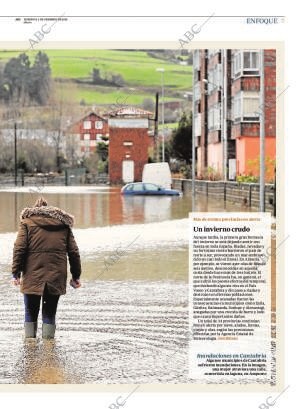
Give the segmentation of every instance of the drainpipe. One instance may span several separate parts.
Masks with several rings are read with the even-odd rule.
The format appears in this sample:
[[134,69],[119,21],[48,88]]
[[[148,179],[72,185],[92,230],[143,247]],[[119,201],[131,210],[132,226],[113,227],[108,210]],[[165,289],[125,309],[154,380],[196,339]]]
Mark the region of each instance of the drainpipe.
[[222,89],[223,95],[223,150],[224,148],[223,166],[224,182],[228,181],[227,174],[228,150],[227,135],[227,58],[226,54],[227,52],[224,48],[222,51],[223,73],[223,91]]
[[265,212],[265,107],[264,84],[264,50],[262,49],[260,53],[260,105],[261,109],[260,122],[260,208],[260,212]]

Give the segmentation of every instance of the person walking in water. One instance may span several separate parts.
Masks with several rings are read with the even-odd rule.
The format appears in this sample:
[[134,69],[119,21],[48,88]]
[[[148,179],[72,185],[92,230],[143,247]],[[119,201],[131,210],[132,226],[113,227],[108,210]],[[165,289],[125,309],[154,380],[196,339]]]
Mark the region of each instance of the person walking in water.
[[75,288],[80,288],[81,264],[79,250],[72,232],[75,217],[56,207],[49,206],[44,198],[40,197],[32,207],[25,208],[21,213],[19,231],[13,248],[12,282],[15,286],[20,285],[20,290],[24,294],[25,316],[25,338],[36,338],[38,317],[40,308],[40,303],[42,298],[42,336],[45,340],[54,338],[56,326],[55,319],[59,297],[66,293],[67,271],[67,254],[68,256],[72,278],[69,284]]

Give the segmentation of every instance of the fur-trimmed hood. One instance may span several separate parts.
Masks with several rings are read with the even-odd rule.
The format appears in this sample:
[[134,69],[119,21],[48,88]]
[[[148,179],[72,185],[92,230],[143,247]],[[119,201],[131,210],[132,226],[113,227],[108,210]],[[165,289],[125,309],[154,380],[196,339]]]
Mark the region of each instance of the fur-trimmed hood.
[[58,220],[64,224],[72,228],[74,224],[74,216],[70,214],[59,208],[51,206],[42,206],[40,207],[32,207],[24,208],[21,213],[20,216],[20,220],[22,221],[27,218],[31,218],[33,216],[37,216],[45,218],[50,218]]

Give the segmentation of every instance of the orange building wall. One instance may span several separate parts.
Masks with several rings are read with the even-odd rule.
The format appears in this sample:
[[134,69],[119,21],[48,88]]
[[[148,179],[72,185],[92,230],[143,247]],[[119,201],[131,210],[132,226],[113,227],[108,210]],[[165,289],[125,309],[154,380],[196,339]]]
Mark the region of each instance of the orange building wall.
[[[259,176],[259,162],[260,140],[258,137],[242,137],[236,139],[236,146],[237,168],[237,175],[250,175]],[[276,156],[276,137],[266,137],[265,142],[265,156],[273,160]],[[266,180],[274,178],[274,171],[271,166],[266,163],[267,168],[266,171]]]

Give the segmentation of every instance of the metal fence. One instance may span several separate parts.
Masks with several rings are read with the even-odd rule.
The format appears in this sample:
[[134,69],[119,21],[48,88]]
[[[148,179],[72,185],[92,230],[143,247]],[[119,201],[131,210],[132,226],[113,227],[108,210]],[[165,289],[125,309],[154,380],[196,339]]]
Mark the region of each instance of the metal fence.
[[29,175],[19,172],[16,179],[14,175],[10,174],[0,175],[0,187],[12,187],[16,186],[20,187],[25,186],[33,186],[37,188],[49,185],[64,186],[71,186],[89,184],[108,184],[108,174],[99,174],[95,175],[87,173],[86,172],[85,168],[75,168],[73,169],[66,169],[63,175],[34,175],[36,176]]

